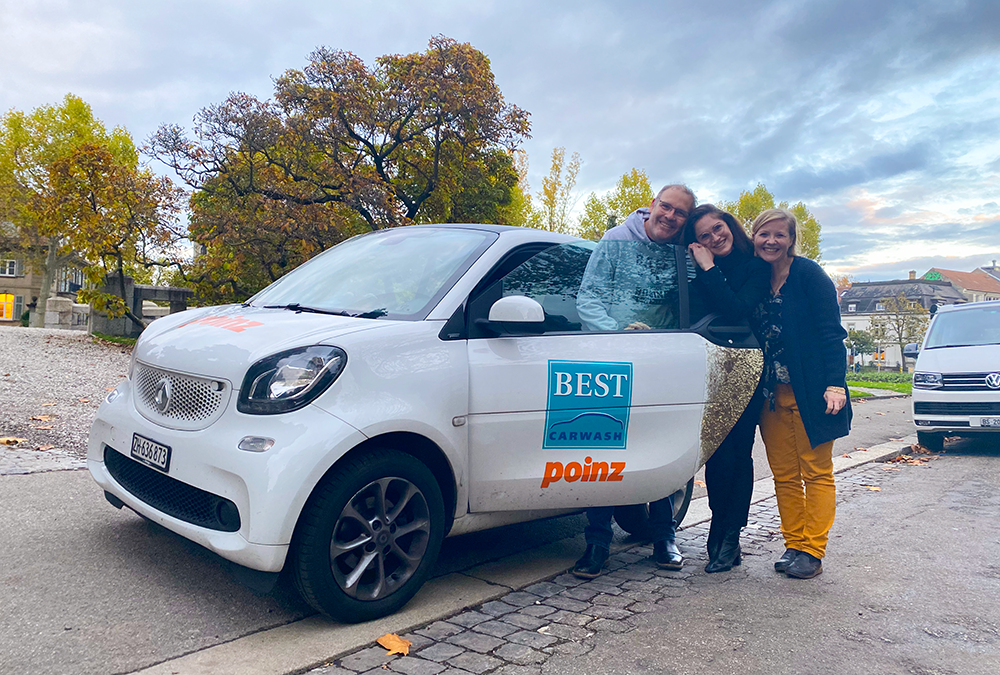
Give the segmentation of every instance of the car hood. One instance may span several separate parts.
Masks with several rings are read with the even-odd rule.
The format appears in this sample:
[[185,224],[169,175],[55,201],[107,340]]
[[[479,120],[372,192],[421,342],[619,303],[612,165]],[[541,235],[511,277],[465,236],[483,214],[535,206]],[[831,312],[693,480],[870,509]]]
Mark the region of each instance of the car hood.
[[919,354],[916,369],[922,372],[955,373],[976,373],[1000,371],[1000,345],[981,345],[965,347],[947,347],[924,349]]
[[351,333],[381,329],[393,323],[389,321],[297,312],[283,309],[268,309],[239,305],[231,305],[196,309],[169,315],[155,321],[143,332],[135,348],[137,361],[159,368],[207,377],[227,379],[238,390],[249,366],[262,358],[287,349],[317,344],[334,344],[337,338]]

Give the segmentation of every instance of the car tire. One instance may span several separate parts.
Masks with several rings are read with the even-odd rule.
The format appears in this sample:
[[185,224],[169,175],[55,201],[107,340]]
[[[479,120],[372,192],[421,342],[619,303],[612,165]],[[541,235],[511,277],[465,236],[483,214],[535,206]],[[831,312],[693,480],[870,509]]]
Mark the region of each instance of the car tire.
[[944,440],[944,436],[940,434],[935,434],[928,432],[923,432],[917,431],[918,444],[924,447],[931,452],[939,452],[943,451]]
[[[648,503],[631,505],[617,506],[614,514],[615,520],[621,529],[634,536],[644,539],[648,538],[650,534],[649,525],[649,507]],[[692,477],[684,488],[684,496],[675,507],[674,519],[678,528],[680,526],[689,508],[694,487],[694,481]]]
[[352,623],[370,620],[393,613],[406,604],[424,583],[435,565],[444,536],[445,517],[442,493],[436,478],[424,464],[412,456],[396,450],[380,448],[367,451],[351,459],[324,478],[308,501],[298,523],[291,547],[290,572],[303,599],[317,610],[341,622]]

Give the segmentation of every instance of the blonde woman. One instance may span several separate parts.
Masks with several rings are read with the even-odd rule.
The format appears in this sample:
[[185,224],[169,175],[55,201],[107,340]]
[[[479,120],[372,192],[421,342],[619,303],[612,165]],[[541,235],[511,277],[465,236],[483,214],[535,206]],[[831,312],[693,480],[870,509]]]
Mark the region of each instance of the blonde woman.
[[786,551],[775,564],[775,569],[791,577],[811,578],[823,573],[822,562],[835,513],[835,493],[832,456],[833,440],[848,435],[852,413],[846,386],[846,332],[841,325],[838,299],[834,283],[818,264],[795,254],[797,226],[795,216],[783,209],[768,209],[751,223],[755,255],[771,265],[771,291],[755,312],[754,320],[763,342],[765,364],[762,385],[765,400],[759,423],[773,477]]

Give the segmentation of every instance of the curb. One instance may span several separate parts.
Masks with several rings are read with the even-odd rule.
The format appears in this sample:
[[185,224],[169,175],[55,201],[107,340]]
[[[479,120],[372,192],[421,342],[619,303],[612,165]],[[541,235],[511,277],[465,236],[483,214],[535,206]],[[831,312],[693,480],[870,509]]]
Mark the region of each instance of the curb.
[[[183,655],[133,672],[137,675],[285,675],[304,672],[371,644],[384,633],[403,634],[565,572],[571,567],[584,545],[581,534],[433,579],[424,586],[410,603],[395,614],[362,624],[338,624],[317,615]],[[908,443],[916,443],[916,436],[912,435],[834,458],[834,473],[840,473],[860,465],[883,460],[900,454]],[[707,496],[691,501],[683,530],[710,520]],[[774,495],[773,479],[765,478],[755,482],[751,502],[756,503]],[[643,542],[612,543],[612,552],[634,548]]]

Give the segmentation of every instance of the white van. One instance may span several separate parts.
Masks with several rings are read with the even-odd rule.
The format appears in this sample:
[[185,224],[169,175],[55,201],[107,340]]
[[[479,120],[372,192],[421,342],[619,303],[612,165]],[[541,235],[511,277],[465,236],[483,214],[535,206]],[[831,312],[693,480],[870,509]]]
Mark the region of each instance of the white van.
[[945,436],[992,433],[1000,440],[1000,300],[940,307],[933,319],[921,348],[915,343],[906,345],[904,355],[917,358],[913,381],[913,416],[920,444],[933,451],[942,450]]

